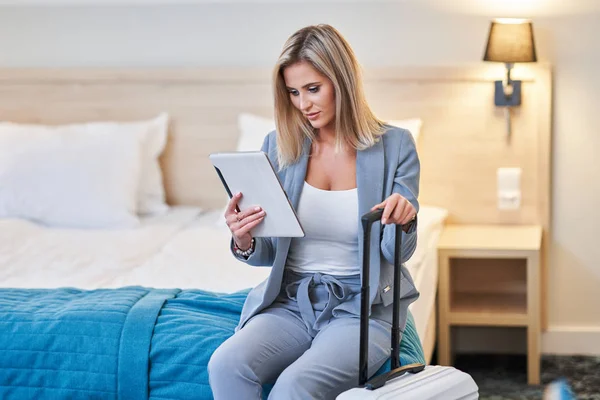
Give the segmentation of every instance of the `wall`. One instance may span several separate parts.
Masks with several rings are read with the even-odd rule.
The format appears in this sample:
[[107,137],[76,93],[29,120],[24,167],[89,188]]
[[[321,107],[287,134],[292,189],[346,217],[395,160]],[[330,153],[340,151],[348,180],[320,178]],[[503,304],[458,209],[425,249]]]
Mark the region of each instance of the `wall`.
[[108,6],[0,7],[0,67],[44,67],[109,66],[113,67],[202,66],[271,66],[287,36],[305,24],[324,22],[333,24],[347,37],[365,67],[378,66],[478,63],[482,56],[490,17],[517,16],[533,18],[539,59],[553,63],[555,70],[553,181],[553,232],[549,265],[549,331],[544,335],[543,350],[550,353],[600,353],[600,224],[600,158],[596,155],[600,146],[600,114],[597,110],[600,103],[600,2],[589,0],[570,1],[552,0],[462,0],[453,2],[438,0],[400,0],[393,2],[285,2],[273,3],[229,2],[179,5],[125,6]]

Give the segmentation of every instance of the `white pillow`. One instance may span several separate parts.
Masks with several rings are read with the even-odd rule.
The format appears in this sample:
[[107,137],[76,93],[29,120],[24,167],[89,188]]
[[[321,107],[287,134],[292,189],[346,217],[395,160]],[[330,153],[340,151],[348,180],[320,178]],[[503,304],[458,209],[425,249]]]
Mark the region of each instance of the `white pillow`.
[[239,135],[236,150],[239,151],[257,151],[261,149],[265,138],[271,131],[275,130],[275,123],[273,119],[263,117],[247,113],[243,113],[238,116]]
[[137,134],[142,134],[142,164],[138,186],[139,190],[136,211],[141,215],[160,215],[165,213],[169,208],[166,202],[162,173],[158,159],[164,150],[167,139],[169,119],[169,115],[164,112],[152,119],[148,120],[128,122],[98,121],[76,124],[50,126],[30,124],[21,124],[6,122],[0,124],[23,128],[26,132],[31,129],[46,128],[53,130],[70,129],[84,131],[92,128],[99,131],[104,130],[118,132],[124,137],[128,135]]
[[420,135],[420,131],[422,126],[422,120],[419,118],[411,118],[413,119],[395,120],[388,121],[388,124],[394,126],[405,129],[409,130],[413,137],[416,143]]
[[166,144],[168,131],[169,117],[167,113],[162,113],[152,120],[130,123],[123,123],[122,126],[133,125],[136,129],[140,128],[145,132],[142,155],[142,166],[139,189],[138,206],[138,213],[142,215],[160,215],[166,213],[168,209],[166,202],[162,173],[159,162],[159,158],[164,150]]
[[138,225],[137,204],[144,143],[146,136],[146,129],[132,125],[125,133],[121,124],[111,123],[97,123],[55,126],[0,123],[0,218],[24,218],[52,227],[79,228],[131,228]]

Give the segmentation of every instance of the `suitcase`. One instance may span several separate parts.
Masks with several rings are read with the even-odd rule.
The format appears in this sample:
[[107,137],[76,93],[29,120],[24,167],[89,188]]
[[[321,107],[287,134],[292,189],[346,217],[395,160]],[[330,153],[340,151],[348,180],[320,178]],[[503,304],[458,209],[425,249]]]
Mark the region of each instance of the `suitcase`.
[[366,214],[361,217],[364,239],[361,292],[360,336],[359,357],[359,376],[358,387],[347,391],[337,396],[336,400],[381,399],[391,399],[395,398],[408,399],[478,399],[478,388],[471,376],[452,367],[430,366],[426,367],[422,364],[411,364],[404,366],[400,366],[399,355],[400,337],[399,318],[401,274],[401,255],[402,225],[396,225],[394,268],[393,315],[391,338],[391,370],[368,381],[368,334],[370,289],[369,284],[370,236],[373,223],[381,219],[383,210],[379,209]]
[[365,388],[357,388],[351,389],[338,395],[336,400],[379,400],[383,399],[418,400],[446,400],[459,399],[464,400],[479,399],[478,388],[471,376],[452,367],[434,366],[426,366],[421,372],[414,374],[410,373],[391,379],[382,387],[376,390],[369,390]]

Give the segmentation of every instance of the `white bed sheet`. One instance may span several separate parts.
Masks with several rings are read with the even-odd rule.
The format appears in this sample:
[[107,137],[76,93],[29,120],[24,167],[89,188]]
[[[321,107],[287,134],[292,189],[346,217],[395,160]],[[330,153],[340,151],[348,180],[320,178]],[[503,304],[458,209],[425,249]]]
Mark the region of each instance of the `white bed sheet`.
[[[229,248],[231,234],[225,224],[222,214],[222,210],[214,210],[201,215],[197,220],[186,229],[178,234],[164,246],[160,252],[141,266],[123,275],[110,284],[114,286],[140,285],[151,287],[193,289],[199,289],[217,292],[230,293],[240,290],[254,287],[266,279],[271,271],[271,267],[252,267],[238,260],[230,253]],[[222,223],[216,224],[220,219]]]
[[41,288],[74,287],[85,289],[91,289],[108,286],[119,276],[141,265],[157,253],[173,237],[196,219],[202,210],[194,207],[177,206],[169,209],[164,215],[142,218],[140,227],[133,229],[105,230],[63,229],[47,228],[22,219],[0,219],[0,287],[25,288]]

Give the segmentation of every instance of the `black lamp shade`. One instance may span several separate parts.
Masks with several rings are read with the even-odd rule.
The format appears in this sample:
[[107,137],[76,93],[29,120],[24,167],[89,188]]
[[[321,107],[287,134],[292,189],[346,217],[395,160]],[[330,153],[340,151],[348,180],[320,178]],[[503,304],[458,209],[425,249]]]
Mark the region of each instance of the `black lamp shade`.
[[528,20],[498,19],[491,22],[486,49],[483,60],[488,61],[508,63],[537,62],[532,23]]

